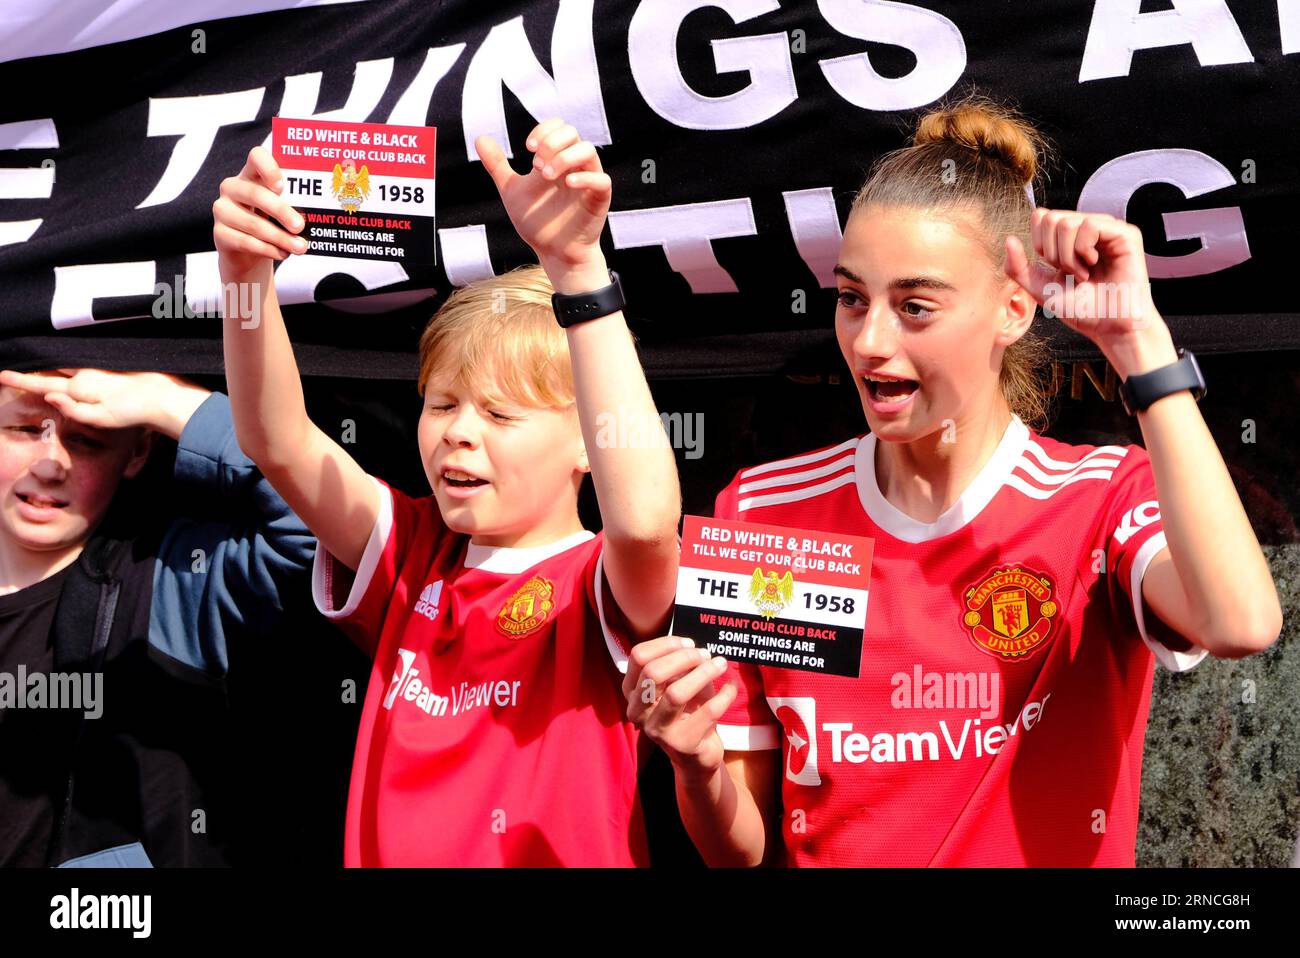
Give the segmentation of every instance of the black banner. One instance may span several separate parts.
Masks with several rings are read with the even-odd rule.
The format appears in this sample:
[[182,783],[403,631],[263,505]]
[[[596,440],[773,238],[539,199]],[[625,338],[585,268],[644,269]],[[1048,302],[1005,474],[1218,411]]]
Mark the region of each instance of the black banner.
[[[528,260],[471,145],[484,132],[521,152],[524,134],[541,118],[561,114],[598,146],[616,189],[605,245],[610,264],[621,273],[651,374],[662,378],[838,369],[832,333],[834,257],[849,203],[874,157],[901,144],[919,112],[945,95],[975,87],[1015,102],[1057,142],[1062,160],[1036,198],[1040,205],[1111,212],[1142,227],[1158,306],[1181,344],[1209,353],[1300,347],[1300,310],[1290,279],[1300,192],[1300,140],[1294,115],[1300,84],[1300,10],[1287,0],[965,2],[610,0],[401,0],[288,5],[287,0],[115,0],[89,22],[81,6],[40,0],[0,16],[0,318],[8,365],[94,365],[199,372],[220,370],[219,284],[211,234],[211,207],[221,179],[238,171],[250,147],[268,140],[273,115],[438,127],[437,266],[303,256],[280,264],[277,281],[305,373],[404,378],[413,374],[418,331],[450,287]],[[1038,320],[1068,359],[1094,352],[1053,320]]]

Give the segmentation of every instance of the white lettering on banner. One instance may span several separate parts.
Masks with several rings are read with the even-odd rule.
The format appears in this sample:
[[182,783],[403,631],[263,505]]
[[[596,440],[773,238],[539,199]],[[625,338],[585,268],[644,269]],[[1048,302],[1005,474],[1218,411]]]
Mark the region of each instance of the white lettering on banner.
[[438,229],[438,237],[442,252],[442,262],[449,283],[453,286],[462,286],[478,280],[490,278],[494,275],[487,238],[485,224],[476,224],[469,226]]
[[[174,98],[150,98],[147,136],[179,136],[162,176],[138,209],[172,202],[190,186],[209,154],[221,127],[255,121],[260,110],[266,87],[240,91]],[[347,103],[338,110],[315,114],[322,76],[319,72],[285,77],[285,89],[278,115],[297,119],[348,120],[359,122],[367,120],[386,90],[393,71],[393,57],[380,60],[357,62],[354,68],[354,81]],[[422,70],[415,82],[432,89]],[[269,150],[271,138],[269,134],[261,145]]]
[[472,162],[479,160],[473,141],[482,134],[491,134],[509,158],[514,156],[506,122],[503,88],[508,88],[530,114],[539,120],[560,115],[594,145],[606,145],[613,142],[604,108],[594,41],[594,0],[561,0],[551,39],[553,77],[542,68],[524,31],[522,15],[492,28],[472,58],[464,84],[462,103],[462,120],[467,158]]
[[1136,532],[1161,518],[1159,503],[1155,500],[1148,500],[1130,510],[1123,516],[1119,525],[1114,531],[1113,538],[1120,545],[1124,545]]
[[791,233],[800,256],[816,278],[821,288],[835,288],[837,284],[833,270],[838,261],[838,252],[843,237],[832,188],[824,187],[782,192]]
[[[360,61],[355,64],[353,83],[344,106],[334,110],[316,113],[322,77],[320,72],[285,77],[285,90],[278,115],[285,118],[331,121],[364,122],[369,119],[386,91],[393,72],[394,57],[368,61]],[[271,146],[271,133],[261,144],[269,150]]]
[[[0,171],[0,199],[50,198],[55,182],[54,168],[47,159],[41,165],[22,169],[8,169]],[[0,150],[56,150],[59,144],[56,128],[51,118],[38,119],[0,124]],[[25,242],[33,236],[42,223],[42,219],[0,221],[0,246]]]
[[[91,264],[55,267],[55,289],[50,308],[51,325],[58,330],[96,323],[92,306],[98,297],[155,296],[156,261]],[[368,291],[406,281],[410,277],[399,263],[389,261],[302,255],[283,262],[274,274],[279,301],[285,305],[315,301],[315,288],[326,276],[347,275],[356,280]],[[194,262],[206,267],[194,280],[185,275],[186,301],[194,311],[206,311],[221,303],[219,274],[214,278],[210,265],[217,260],[215,251],[186,254],[187,264]]]
[[1079,74],[1079,82],[1129,75],[1134,51],[1191,43],[1201,67],[1253,62],[1254,58],[1225,0],[1171,0],[1173,9],[1140,13],[1141,0],[1096,0]]
[[9,199],[47,199],[51,197],[55,180],[53,166],[38,166],[25,168],[0,168],[0,196]]
[[798,99],[787,33],[709,40],[718,73],[747,72],[751,82],[739,91],[720,97],[705,96],[690,87],[683,76],[677,54],[678,35],[685,18],[696,9],[721,8],[738,24],[780,9],[778,0],[656,0],[639,4],[633,14],[628,28],[628,55],[634,82],[649,108],[682,129],[723,130],[748,128],[769,119]]
[[658,245],[663,246],[669,264],[688,281],[693,294],[731,292],[739,291],[736,283],[717,261],[710,242],[715,239],[755,235],[757,231],[751,201],[747,198],[684,205],[612,212],[608,216],[609,227],[616,249]]
[[[219,254],[214,250],[187,254],[185,260],[185,273],[183,279],[185,304],[195,313],[205,313],[220,314],[223,308],[223,296],[226,291],[220,279]],[[247,317],[253,315],[256,291],[251,288],[252,284],[242,283],[236,285],[235,292],[239,301],[240,311],[239,315]]]
[[[687,130],[752,128],[779,114],[797,95],[786,33],[771,31],[709,40],[718,73],[748,73],[748,85],[727,97],[703,97],[684,83],[673,39],[690,13],[710,7],[725,10],[740,25],[782,8],[778,0],[659,0],[640,4],[629,20],[629,59],[639,91],[653,109]],[[503,103],[506,88],[539,120],[555,113],[567,117],[592,143],[611,143],[595,46],[594,0],[561,0],[550,33],[552,74],[541,68],[519,16],[491,28],[473,56],[461,95],[461,120],[469,159],[477,159],[471,143],[479,133],[490,132],[509,150]],[[819,0],[818,11],[832,30],[843,36],[904,47],[916,56],[917,64],[905,78],[880,78],[867,52],[823,59],[820,68],[836,95],[862,109],[900,109],[930,101],[952,86],[965,67],[965,43],[950,20],[918,5],[877,0]],[[1175,0],[1173,9],[1142,13],[1140,0],[1097,0],[1081,59],[1080,82],[1130,73],[1134,51],[1188,43],[1203,66],[1253,62],[1253,56],[1225,0]],[[697,293],[736,292],[737,284],[715,257],[712,240],[758,235],[750,196],[610,213],[611,232],[620,248],[662,245],[669,264]],[[150,100],[146,135],[179,138],[139,209],[166,204],[191,192],[217,141],[264,112],[266,87]],[[1237,184],[1233,169],[1196,150],[1171,148],[1125,154],[1096,169],[1082,192],[1077,208],[1126,217],[1129,200],[1143,184],[1171,183],[1190,199]],[[1198,240],[1201,248],[1179,257],[1147,253],[1149,275],[1158,279],[1212,274],[1251,259],[1243,212],[1237,206],[1163,213],[1164,240]],[[59,329],[92,323],[95,298],[151,294],[156,283],[151,262],[66,264],[57,267],[49,321]],[[323,73],[286,76],[278,116],[371,121],[395,76],[395,59],[390,57],[352,63],[352,81],[344,106],[317,114]],[[842,234],[830,187],[785,192],[787,220],[797,249],[823,288],[834,288],[829,269]],[[332,273],[353,276],[367,292],[410,279],[397,263],[306,256],[291,258],[276,274],[284,304],[311,302],[320,279]],[[434,91],[466,52],[464,43],[428,49],[418,73],[401,92],[387,122],[419,125],[427,122]],[[451,286],[492,272],[481,223],[440,231]],[[54,167],[0,172],[0,199],[52,194]],[[1277,8],[1282,54],[1300,53],[1300,1],[1279,0]],[[0,222],[0,245],[25,243],[39,234],[42,219]],[[186,300],[212,305],[216,284],[208,277],[187,285]],[[0,125],[0,148],[35,149],[48,143],[5,143],[5,131],[31,123],[53,130],[49,119]]]
[[171,202],[181,195],[190,185],[210,152],[218,132],[224,126],[252,122],[257,118],[265,92],[263,87],[230,93],[168,98],[150,98],[146,136],[150,137],[179,136],[160,179],[151,192],[136,208],[141,209]]
[[967,67],[967,52],[961,32],[953,21],[936,12],[910,4],[880,0],[818,0],[818,9],[829,25],[841,34],[863,40],[904,47],[916,56],[916,64],[905,77],[882,77],[873,67],[867,52],[823,60],[819,64],[830,86],[849,103],[866,110],[897,111],[920,107],[939,99],[958,82]]
[[282,263],[276,271],[275,278],[277,292],[282,306],[314,301],[316,285],[327,276],[344,274],[356,279],[367,291],[403,282],[411,277],[398,262],[310,255],[294,255]]
[[1282,54],[1300,53],[1300,0],[1278,0],[1278,12]]
[[51,304],[51,322],[55,329],[63,329],[94,323],[93,303],[96,298],[123,296],[145,296],[154,294],[156,263],[151,260],[145,261],[55,267],[55,289]]
[[[1081,211],[1106,213],[1126,220],[1129,200],[1140,187],[1154,183],[1175,185],[1188,199],[1237,185],[1231,171],[1206,154],[1187,149],[1161,149],[1128,154],[1105,163],[1091,175],[1081,191],[1077,207]],[[1162,217],[1167,239],[1199,239],[1202,248],[1184,255],[1168,256],[1145,253],[1150,278],[1173,278],[1210,274],[1242,263],[1251,258],[1245,225],[1240,208],[1235,206],[1203,210],[1165,212]]]
[[393,125],[425,126],[428,108],[437,85],[447,74],[465,49],[466,43],[429,49],[419,72],[403,93],[391,112],[386,122]]
[[[663,0],[638,5],[629,24],[629,58],[637,88],[650,107],[683,129],[744,129],[769,120],[798,97],[785,32],[711,40],[718,72],[748,72],[753,79],[745,89],[723,97],[703,97],[685,83],[676,54],[676,37],[683,19],[696,9],[724,8],[738,24],[781,8],[777,0]],[[554,78],[541,68],[518,16],[493,27],[474,54],[461,95],[467,159],[478,160],[472,141],[482,133],[491,133],[511,156],[502,90],[509,89],[537,119],[563,114],[594,144],[611,144],[595,49],[592,0],[562,0],[551,35]],[[831,88],[849,103],[867,110],[903,110],[931,103],[953,87],[966,68],[966,48],[958,27],[942,14],[915,5],[881,0],[819,0],[818,8],[826,22],[842,36],[905,47],[916,56],[917,65],[903,78],[884,78],[875,71],[866,51],[819,62]],[[1134,50],[1191,43],[1203,67],[1254,60],[1225,0],[1176,0],[1173,10],[1139,13],[1140,0],[1097,0],[1081,65],[1080,82],[1128,74]],[[150,100],[147,136],[180,136],[159,181],[137,209],[172,202],[191,185],[222,127],[255,120],[267,89],[263,88]],[[316,114],[322,79],[320,72],[287,76],[278,114],[285,117],[368,121],[386,92],[395,70],[393,57],[354,63],[353,84],[344,107]],[[464,43],[429,49],[421,69],[402,94],[386,122],[423,125],[435,88],[465,51]],[[1300,19],[1293,0],[1278,0],[1283,54],[1300,49]]]

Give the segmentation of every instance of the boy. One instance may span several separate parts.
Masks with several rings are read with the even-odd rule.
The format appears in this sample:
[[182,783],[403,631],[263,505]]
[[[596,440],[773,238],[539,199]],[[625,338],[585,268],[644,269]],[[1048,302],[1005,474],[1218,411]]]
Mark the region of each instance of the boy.
[[[155,865],[230,864],[239,829],[228,781],[231,769],[226,677],[230,647],[240,636],[269,634],[284,618],[279,596],[303,587],[314,544],[304,527],[238,449],[226,397],[163,374],[79,370],[27,373],[0,371],[0,810],[0,865]],[[166,503],[151,502],[145,513],[123,513],[118,488],[143,468],[158,433],[179,441],[174,478],[188,500],[210,504],[203,514],[175,515]],[[81,692],[73,701],[53,700],[55,687]]]
[[[255,147],[240,175],[226,180],[214,209],[214,233],[226,291],[226,362],[239,441],[320,540],[312,584],[317,604],[374,659],[355,757],[345,840],[347,865],[640,865],[648,863],[636,787],[639,739],[625,719],[618,678],[630,644],[665,628],[675,592],[680,497],[673,455],[665,443],[649,448],[609,448],[597,438],[603,415],[630,416],[645,424],[656,413],[598,243],[610,200],[610,183],[591,144],[555,118],[536,126],[527,140],[535,162],[527,176],[514,173],[496,142],[482,136],[476,146],[515,227],[545,269],[521,270],[454,293],[421,339],[419,451],[433,496],[413,500],[366,474],[341,447],[310,422],[274,286],[271,260],[306,252],[302,217],[281,198],[281,173],[267,152]],[[600,536],[583,531],[577,515],[577,489],[591,471],[604,520]],[[550,300],[553,290],[582,321],[561,333]],[[241,316],[236,284],[255,283],[257,314]]]

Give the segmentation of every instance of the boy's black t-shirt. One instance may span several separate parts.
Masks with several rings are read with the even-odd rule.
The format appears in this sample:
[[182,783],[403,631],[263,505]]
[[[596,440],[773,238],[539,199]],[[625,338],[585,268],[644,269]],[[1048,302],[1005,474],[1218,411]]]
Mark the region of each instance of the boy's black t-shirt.
[[[60,591],[75,563],[71,563],[56,574],[14,593],[0,596],[0,682],[9,687],[0,694],[0,744],[0,867],[20,866],[39,867],[45,866],[56,808],[66,783],[68,757],[50,748],[57,711],[46,708],[19,708],[17,698],[25,695],[26,677],[39,673],[48,675],[54,668],[52,627]],[[9,693],[16,697],[12,704],[7,699]]]

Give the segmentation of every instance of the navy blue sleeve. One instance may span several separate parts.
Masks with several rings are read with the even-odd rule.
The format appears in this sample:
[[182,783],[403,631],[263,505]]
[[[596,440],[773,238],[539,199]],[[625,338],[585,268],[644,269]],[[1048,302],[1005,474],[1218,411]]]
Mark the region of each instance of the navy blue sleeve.
[[175,468],[178,501],[204,503],[194,516],[180,515],[167,527],[155,565],[150,625],[150,644],[171,658],[211,674],[224,675],[229,664],[227,641],[236,634],[270,634],[283,619],[284,597],[296,589],[306,596],[316,540],[237,444],[228,397],[214,392],[193,415],[180,436]]

